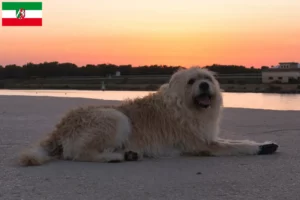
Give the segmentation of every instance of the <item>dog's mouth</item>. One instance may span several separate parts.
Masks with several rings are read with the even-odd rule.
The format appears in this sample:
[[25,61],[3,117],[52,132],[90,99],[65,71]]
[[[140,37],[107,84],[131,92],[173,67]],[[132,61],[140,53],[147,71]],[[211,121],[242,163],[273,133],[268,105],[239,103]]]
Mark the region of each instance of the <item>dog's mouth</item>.
[[212,95],[207,93],[203,93],[199,95],[198,94],[195,98],[194,96],[194,101],[196,105],[200,106],[202,108],[206,108],[210,107],[212,98]]

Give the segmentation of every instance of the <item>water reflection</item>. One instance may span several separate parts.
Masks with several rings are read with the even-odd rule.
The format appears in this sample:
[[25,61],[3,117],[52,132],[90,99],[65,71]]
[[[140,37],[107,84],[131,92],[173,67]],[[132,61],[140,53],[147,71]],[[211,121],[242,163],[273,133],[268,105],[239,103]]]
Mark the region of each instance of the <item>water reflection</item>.
[[[274,94],[252,93],[223,93],[224,97],[224,103],[225,107],[248,108],[264,109],[281,110],[300,110],[300,94]],[[0,95],[11,95],[34,96],[41,96],[64,97],[71,97],[88,98],[110,100],[122,100],[126,98],[131,98],[142,97],[152,92],[147,91],[97,91],[75,90],[0,90]]]

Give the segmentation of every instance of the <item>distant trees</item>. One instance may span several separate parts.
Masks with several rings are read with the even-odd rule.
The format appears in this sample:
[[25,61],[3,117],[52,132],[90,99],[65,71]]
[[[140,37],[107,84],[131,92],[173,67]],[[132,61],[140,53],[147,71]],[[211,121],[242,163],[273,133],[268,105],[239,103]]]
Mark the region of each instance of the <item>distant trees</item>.
[[12,65],[8,65],[4,67],[0,66],[0,79],[14,78],[18,78],[45,77],[50,77],[73,76],[103,76],[114,75],[118,70],[123,75],[166,75],[171,74],[182,67],[179,66],[165,66],[157,65],[134,67],[131,65],[119,65],[119,66],[112,64],[103,64],[95,65],[89,64],[85,66],[78,67],[78,66],[72,63],[45,62],[38,64],[28,63],[22,66]]
[[236,74],[238,73],[243,74],[256,73],[260,73],[261,71],[261,69],[252,67],[250,68],[246,68],[245,66],[229,65],[224,65],[214,64],[210,66],[206,66],[204,67],[210,70],[214,71],[220,74]]
[[[72,63],[45,62],[37,64],[32,63],[28,63],[22,66],[12,65],[7,65],[4,67],[0,65],[0,79],[7,79],[11,78],[16,79],[25,79],[35,77],[39,77],[43,78],[48,77],[76,76],[103,76],[114,75],[116,71],[120,71],[121,75],[171,75],[180,68],[184,68],[180,66],[175,66],[157,65],[133,67],[132,65],[125,65],[103,64],[94,65],[90,64],[80,67]],[[259,73],[262,69],[252,68],[247,68],[243,66],[229,65],[219,65],[215,64],[213,65],[204,67],[221,74],[248,73]]]
[[267,66],[262,66],[261,68],[262,70],[269,69],[269,67]]

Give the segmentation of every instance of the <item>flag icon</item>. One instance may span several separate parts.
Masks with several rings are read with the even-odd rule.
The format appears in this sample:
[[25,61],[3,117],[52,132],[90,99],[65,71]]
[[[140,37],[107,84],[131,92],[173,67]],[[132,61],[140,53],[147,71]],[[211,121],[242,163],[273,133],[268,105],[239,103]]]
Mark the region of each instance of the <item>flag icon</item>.
[[2,26],[42,26],[42,2],[2,2]]

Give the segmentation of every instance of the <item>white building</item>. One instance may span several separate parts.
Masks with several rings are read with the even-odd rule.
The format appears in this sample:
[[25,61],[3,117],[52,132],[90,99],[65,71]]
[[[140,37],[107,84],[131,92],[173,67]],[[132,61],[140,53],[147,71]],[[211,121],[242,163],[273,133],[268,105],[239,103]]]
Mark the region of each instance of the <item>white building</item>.
[[285,62],[283,63],[278,63],[280,64],[278,68],[267,69],[262,71],[262,82],[265,83],[288,83],[292,80],[296,80],[300,81],[300,71],[299,64],[295,62]]
[[294,69],[298,68],[299,64],[296,62],[281,62],[283,63],[279,63],[279,68],[282,69]]

